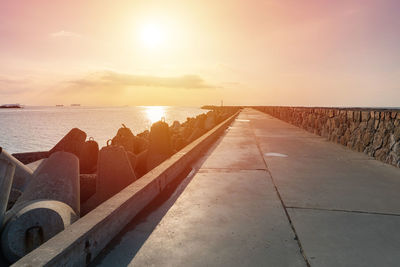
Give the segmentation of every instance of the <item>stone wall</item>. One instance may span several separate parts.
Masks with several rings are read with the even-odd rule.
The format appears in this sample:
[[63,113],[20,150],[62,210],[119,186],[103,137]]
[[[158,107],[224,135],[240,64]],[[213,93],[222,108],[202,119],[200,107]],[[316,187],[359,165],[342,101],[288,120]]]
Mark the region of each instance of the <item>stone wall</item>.
[[363,152],[381,161],[395,166],[400,167],[400,110],[374,109],[350,108],[318,108],[296,107],[263,106],[261,107],[252,107],[313,133],[327,138],[329,140],[341,144],[359,152]]

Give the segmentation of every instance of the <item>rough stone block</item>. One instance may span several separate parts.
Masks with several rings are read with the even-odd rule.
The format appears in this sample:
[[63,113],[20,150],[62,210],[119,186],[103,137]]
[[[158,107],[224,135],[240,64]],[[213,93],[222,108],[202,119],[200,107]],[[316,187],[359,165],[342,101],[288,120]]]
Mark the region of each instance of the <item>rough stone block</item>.
[[361,118],[361,116],[360,111],[354,111],[354,121],[359,122]]
[[353,120],[353,118],[354,112],[350,110],[348,111],[347,112],[347,119],[351,121]]
[[391,119],[391,112],[384,112],[385,114],[385,120],[388,121]]
[[375,120],[379,120],[380,118],[380,112],[379,111],[375,111]]
[[362,111],[361,114],[361,120],[366,122],[367,121],[369,120],[370,116],[370,112],[366,111]]

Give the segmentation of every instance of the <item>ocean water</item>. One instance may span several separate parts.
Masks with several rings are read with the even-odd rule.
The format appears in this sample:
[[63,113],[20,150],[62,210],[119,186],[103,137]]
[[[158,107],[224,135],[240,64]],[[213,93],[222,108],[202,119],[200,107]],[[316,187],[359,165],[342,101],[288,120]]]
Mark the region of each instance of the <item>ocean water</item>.
[[100,147],[104,146],[107,140],[115,136],[122,123],[131,129],[134,135],[150,128],[151,124],[163,118],[169,125],[175,120],[183,122],[189,117],[193,117],[208,111],[195,107],[150,106],[138,106],[136,107],[26,107],[22,109],[0,109],[0,146],[10,153],[28,152],[37,151],[45,151],[50,149],[70,130],[75,127],[79,128],[87,133],[87,138],[92,137],[98,142]]

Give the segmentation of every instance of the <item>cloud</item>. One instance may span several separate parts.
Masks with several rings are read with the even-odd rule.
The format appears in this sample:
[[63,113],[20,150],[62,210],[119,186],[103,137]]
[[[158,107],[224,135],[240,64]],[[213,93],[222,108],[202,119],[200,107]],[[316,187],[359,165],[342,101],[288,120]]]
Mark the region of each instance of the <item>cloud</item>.
[[81,37],[81,35],[76,33],[62,30],[61,30],[57,32],[55,32],[50,34],[51,37],[58,38],[62,38],[67,37],[65,38],[72,37]]
[[18,79],[13,77],[1,76],[0,77],[0,95],[14,95],[22,93],[26,91],[27,90],[26,86],[29,81],[30,80],[24,79]]
[[98,88],[105,88],[120,89],[126,87],[156,87],[171,88],[194,89],[213,89],[218,87],[207,83],[198,75],[186,75],[174,77],[166,77],[146,75],[137,75],[114,72],[115,71],[102,71],[100,72],[96,72],[91,74],[86,77],[79,79],[67,81],[66,83],[81,89]]

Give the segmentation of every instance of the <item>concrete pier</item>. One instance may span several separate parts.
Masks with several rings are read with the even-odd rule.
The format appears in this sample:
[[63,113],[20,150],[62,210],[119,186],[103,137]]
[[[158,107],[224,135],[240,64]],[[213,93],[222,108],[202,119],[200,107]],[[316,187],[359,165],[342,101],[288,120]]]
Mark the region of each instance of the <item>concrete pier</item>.
[[151,220],[142,220],[132,229],[126,229],[118,243],[106,249],[95,264],[107,266],[111,263],[115,265],[150,266],[362,266],[398,266],[400,257],[400,169],[377,161],[362,153],[358,153],[253,109],[244,109],[228,130],[208,153],[205,160],[187,185],[154,227],[150,227]]

